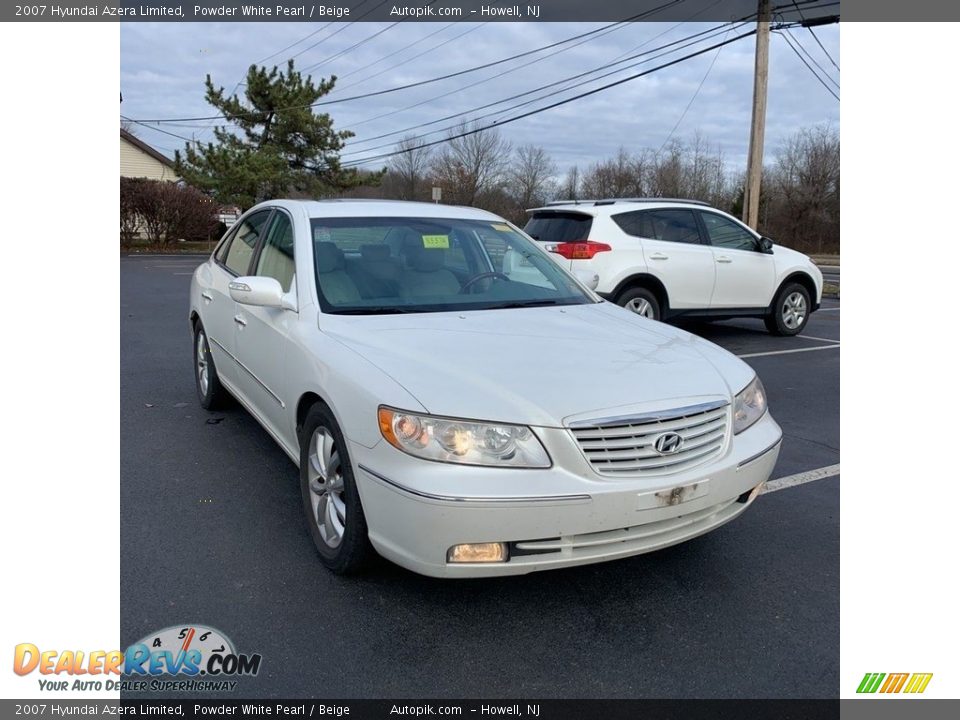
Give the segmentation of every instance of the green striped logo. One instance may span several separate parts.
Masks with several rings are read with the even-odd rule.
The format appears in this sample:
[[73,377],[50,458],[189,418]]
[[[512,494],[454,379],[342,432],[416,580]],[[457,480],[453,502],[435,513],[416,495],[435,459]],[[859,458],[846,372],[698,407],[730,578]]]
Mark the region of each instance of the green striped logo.
[[867,672],[864,676],[856,691],[859,694],[870,694],[878,692],[884,694],[899,693],[916,694],[923,693],[932,678],[933,673],[871,673]]

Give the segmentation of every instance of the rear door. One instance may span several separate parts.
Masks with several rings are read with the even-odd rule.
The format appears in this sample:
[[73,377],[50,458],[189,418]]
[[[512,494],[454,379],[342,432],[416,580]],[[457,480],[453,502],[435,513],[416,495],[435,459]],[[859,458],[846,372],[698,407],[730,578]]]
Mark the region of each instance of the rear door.
[[710,242],[716,269],[716,283],[711,304],[713,309],[740,308],[762,308],[770,304],[775,287],[776,275],[774,256],[761,251],[758,239],[749,229],[737,222],[718,213],[703,210],[698,212]]
[[706,244],[693,210],[682,208],[667,208],[636,211],[614,215],[612,218],[625,233],[636,238],[641,245],[648,272],[658,278],[666,288],[671,309],[688,309],[709,308],[715,281],[714,261],[710,246]]
[[566,210],[538,210],[533,213],[524,228],[524,232],[543,246],[557,263],[568,270],[572,269],[573,261],[564,257],[556,252],[556,246],[562,243],[583,242],[588,239],[593,223],[593,218],[589,213]]
[[241,221],[223,246],[216,254],[211,272],[210,286],[201,288],[201,297],[204,304],[203,317],[212,355],[219,374],[234,386],[241,386],[242,377],[236,359],[236,305],[229,292],[229,284],[234,278],[248,273],[260,236],[270,216],[271,210],[264,210],[253,214]]

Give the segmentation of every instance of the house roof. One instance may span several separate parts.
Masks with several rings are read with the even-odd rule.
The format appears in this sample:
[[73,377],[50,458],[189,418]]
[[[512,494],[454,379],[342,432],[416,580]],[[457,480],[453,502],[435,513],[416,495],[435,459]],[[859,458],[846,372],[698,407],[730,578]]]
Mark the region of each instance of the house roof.
[[175,167],[173,161],[129,132],[121,128],[120,131],[120,137],[163,164],[172,169]]

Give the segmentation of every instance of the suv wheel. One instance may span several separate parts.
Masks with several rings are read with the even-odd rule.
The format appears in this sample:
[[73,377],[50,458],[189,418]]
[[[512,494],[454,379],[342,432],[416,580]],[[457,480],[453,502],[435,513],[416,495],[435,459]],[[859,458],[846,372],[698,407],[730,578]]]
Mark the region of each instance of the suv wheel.
[[797,283],[788,283],[779,291],[773,304],[772,311],[764,320],[769,333],[782,336],[791,336],[799,334],[804,328],[809,318],[810,312],[810,297],[808,291],[801,285]]
[[650,290],[640,287],[636,287],[625,290],[619,297],[617,302],[621,306],[639,315],[658,321],[661,317],[661,309],[658,301],[656,297]]

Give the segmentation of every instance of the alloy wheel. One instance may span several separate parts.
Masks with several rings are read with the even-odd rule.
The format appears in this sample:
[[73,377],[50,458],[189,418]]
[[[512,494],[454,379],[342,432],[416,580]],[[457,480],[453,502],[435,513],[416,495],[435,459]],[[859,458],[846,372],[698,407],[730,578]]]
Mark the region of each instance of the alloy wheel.
[[806,317],[807,311],[806,304],[806,300],[802,293],[797,291],[790,294],[785,300],[782,307],[782,319],[785,326],[791,330],[796,329],[802,325]]
[[327,428],[320,426],[314,432],[310,442],[307,471],[314,519],[325,544],[332,549],[337,548],[342,542],[346,525],[346,507],[344,497],[344,484],[340,459],[333,435]]
[[635,313],[645,317],[653,319],[654,315],[653,307],[649,301],[642,297],[638,297],[628,301],[625,307]]
[[206,396],[209,388],[209,372],[207,356],[207,345],[204,332],[201,330],[197,333],[196,352],[197,376],[202,395]]

